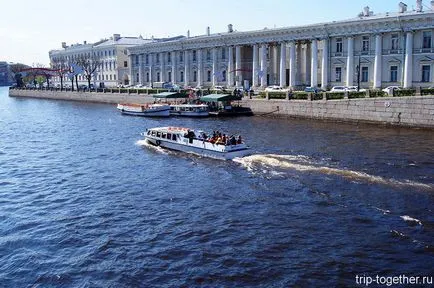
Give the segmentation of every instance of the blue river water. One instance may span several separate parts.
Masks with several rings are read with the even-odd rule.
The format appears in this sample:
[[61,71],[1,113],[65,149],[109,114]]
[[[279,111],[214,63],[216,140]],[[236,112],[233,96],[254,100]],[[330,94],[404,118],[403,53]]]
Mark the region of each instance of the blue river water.
[[[356,286],[356,276],[433,276],[434,246],[434,131],[379,126],[258,117],[190,119],[180,118],[157,119],[123,116],[111,105],[7,97],[8,89],[0,90],[0,287],[317,287]],[[211,131],[216,129],[241,134],[254,151],[253,155],[229,161],[221,161],[150,147],[139,134],[147,128],[159,126],[183,126]]]

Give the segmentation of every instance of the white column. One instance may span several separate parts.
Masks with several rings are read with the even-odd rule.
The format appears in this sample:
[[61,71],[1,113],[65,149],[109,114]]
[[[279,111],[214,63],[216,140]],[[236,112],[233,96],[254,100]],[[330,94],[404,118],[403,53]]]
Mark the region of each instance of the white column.
[[323,42],[322,60],[321,75],[321,88],[325,90],[327,89],[328,83],[328,47],[329,43],[328,39],[324,39]]
[[380,89],[382,85],[381,86],[382,80],[381,76],[382,72],[382,38],[381,34],[377,34],[376,37],[375,44],[375,48],[374,69],[374,79],[373,88],[376,89]]
[[[133,55],[130,54],[129,57],[130,66],[129,66],[130,82],[129,84],[132,85],[134,85],[133,66],[134,62],[133,61],[134,59]],[[123,81],[123,79],[120,80]]]
[[236,46],[236,56],[235,54],[236,62],[236,86],[242,86],[243,84],[242,74],[241,67],[241,46]]
[[197,72],[197,86],[202,86],[203,84],[203,70],[202,72],[203,64],[202,53],[202,49],[198,49],[197,52],[198,65]]
[[279,55],[278,50],[279,52],[279,48],[276,43],[273,46],[273,51],[272,56],[273,56],[272,60],[273,64],[272,63],[273,71],[274,84],[278,85],[279,75]]
[[217,50],[217,48],[213,48],[212,51],[212,85],[215,86],[218,84],[218,80],[217,78],[218,70],[217,72],[218,67]]
[[296,51],[295,46],[296,44],[293,40],[290,44],[289,57],[290,57],[289,64],[290,68],[289,82],[289,86],[293,89],[295,88],[296,82]]
[[232,87],[234,84],[234,71],[233,54],[233,48],[234,47],[230,46],[228,48],[228,68],[227,75],[228,83],[228,87]]
[[318,79],[317,75],[318,69],[318,51],[317,40],[315,39],[313,39],[311,43],[311,86],[313,87],[317,87],[318,85]]
[[165,74],[164,57],[165,53],[162,52],[158,55],[160,55],[160,65],[161,63],[160,70],[160,80],[161,82],[165,82]]
[[143,85],[143,81],[144,77],[143,72],[143,54],[140,54],[139,57],[139,83],[137,83]]
[[282,42],[281,44],[280,51],[280,79],[279,83],[280,87],[286,87],[286,42]]
[[259,73],[258,66],[258,46],[259,45],[255,44],[253,46],[253,59],[252,80],[252,85],[253,87],[257,87],[258,85],[258,71]]
[[406,88],[411,88],[412,86],[412,81],[413,61],[413,33],[411,32],[407,32],[406,35],[406,49],[405,54],[404,75],[404,80],[403,87]]
[[187,86],[189,85],[189,69],[190,71],[189,63],[189,52],[190,51],[186,50],[184,52],[184,85]]
[[296,85],[300,85],[304,84],[303,69],[304,71],[303,64],[303,44],[300,42],[296,42],[296,59],[297,63],[296,76]]
[[148,57],[149,61],[149,83],[148,83],[151,87],[153,86],[152,82],[153,84],[153,55],[151,52]]
[[267,86],[267,46],[266,44],[262,44],[261,47],[261,70],[262,76],[261,74],[261,79],[260,84],[261,82],[261,87],[264,88]]
[[353,85],[354,63],[354,39],[353,37],[349,37],[347,38],[348,44],[348,53],[347,60],[346,86],[351,86]]
[[171,81],[173,84],[177,83],[177,79],[176,74],[177,76],[176,69],[176,62],[177,56],[176,58],[177,53],[176,51],[172,51],[171,54],[171,62],[172,66],[171,73],[172,74],[171,79],[172,77]]

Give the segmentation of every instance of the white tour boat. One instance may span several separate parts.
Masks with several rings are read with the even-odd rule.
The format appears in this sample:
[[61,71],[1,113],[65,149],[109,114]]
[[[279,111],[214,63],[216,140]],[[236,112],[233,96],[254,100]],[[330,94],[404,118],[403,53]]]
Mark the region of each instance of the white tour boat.
[[148,129],[142,135],[145,137],[146,141],[154,145],[174,150],[181,151],[207,157],[224,160],[229,160],[238,157],[242,157],[251,153],[249,147],[239,138],[238,142],[234,141],[225,144],[221,143],[217,144],[210,140],[203,138],[204,134],[202,131],[195,131],[191,129],[179,127],[160,127]]
[[209,116],[209,109],[208,105],[204,104],[173,104],[175,105],[170,105],[170,115],[179,116],[200,117],[205,117]]
[[170,116],[170,106],[167,104],[118,104],[117,109],[121,111],[123,114],[130,115],[138,116],[155,117],[166,117]]

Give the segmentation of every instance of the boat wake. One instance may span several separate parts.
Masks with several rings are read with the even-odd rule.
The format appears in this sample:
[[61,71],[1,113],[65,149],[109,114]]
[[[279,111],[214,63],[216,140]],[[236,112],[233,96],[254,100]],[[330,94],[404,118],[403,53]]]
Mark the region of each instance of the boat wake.
[[352,181],[360,181],[370,183],[376,183],[385,185],[420,188],[434,191],[434,186],[427,184],[406,180],[401,181],[373,175],[363,172],[324,166],[310,158],[303,155],[289,155],[267,154],[257,154],[240,158],[235,158],[233,161],[240,164],[253,174],[267,174],[272,177],[278,175],[282,177],[286,176],[289,170],[303,172],[311,172],[328,175],[334,175],[343,177]]
[[145,147],[151,149],[156,152],[159,153],[167,155],[172,153],[174,153],[170,151],[172,150],[161,148],[163,147],[153,145],[151,144],[146,140],[142,139],[143,140],[139,140],[135,143],[138,147],[139,146]]

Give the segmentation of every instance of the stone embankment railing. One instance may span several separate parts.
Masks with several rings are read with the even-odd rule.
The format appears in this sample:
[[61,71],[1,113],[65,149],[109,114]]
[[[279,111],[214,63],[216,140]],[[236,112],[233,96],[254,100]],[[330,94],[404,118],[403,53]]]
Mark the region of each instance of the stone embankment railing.
[[382,91],[372,91],[336,93],[324,92],[320,93],[288,92],[268,93],[264,92],[260,93],[259,97],[245,97],[241,105],[249,107],[257,114],[304,118],[354,122],[378,123],[392,125],[426,128],[434,128],[434,89],[409,89],[405,90],[395,91],[394,95],[388,95]]

